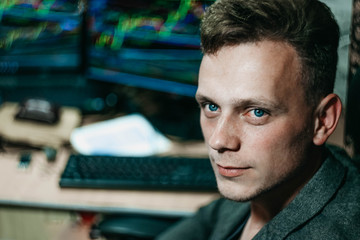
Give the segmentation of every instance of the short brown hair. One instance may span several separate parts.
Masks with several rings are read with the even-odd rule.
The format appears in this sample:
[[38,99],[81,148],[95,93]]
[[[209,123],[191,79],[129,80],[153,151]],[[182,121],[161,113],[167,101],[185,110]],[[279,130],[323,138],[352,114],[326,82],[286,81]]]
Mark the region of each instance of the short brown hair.
[[214,54],[224,46],[232,46],[248,42],[255,42],[265,40],[284,41],[294,47],[301,60],[302,70],[302,77],[307,101],[311,104],[317,104],[320,99],[333,91],[336,73],[336,69],[338,57],[337,52],[339,37],[339,28],[333,15],[330,10],[325,4],[315,0],[219,0],[210,6],[206,12],[201,25],[201,46],[204,54]]

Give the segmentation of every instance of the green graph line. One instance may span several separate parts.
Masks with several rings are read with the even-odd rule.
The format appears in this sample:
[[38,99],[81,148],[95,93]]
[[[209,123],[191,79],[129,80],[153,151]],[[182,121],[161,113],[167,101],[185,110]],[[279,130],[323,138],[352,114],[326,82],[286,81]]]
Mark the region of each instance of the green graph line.
[[[12,8],[17,5],[18,5],[19,1],[20,0],[1,0],[0,5],[0,23],[2,20],[4,12]],[[51,7],[55,4],[56,0],[43,0],[39,6],[38,7],[36,11],[38,14],[45,15],[49,13],[51,9]]]
[[[147,16],[135,17],[124,15],[120,16],[116,27],[115,28],[114,33],[112,38],[112,33],[108,32],[103,32],[100,36],[96,43],[96,47],[103,47],[109,43],[112,49],[117,50],[121,48],[124,42],[125,34],[132,31],[139,26],[145,21],[157,22],[161,23],[163,22],[162,26],[158,33],[162,37],[166,37],[170,36],[173,29],[176,25],[178,21],[184,19],[188,12],[191,6],[193,0],[181,0],[179,7],[176,11],[169,13],[165,21],[160,17],[145,17]],[[146,39],[146,36],[143,37]]]
[[51,9],[51,7],[55,4],[56,0],[43,0],[41,4],[39,6],[37,10],[38,13],[41,14],[45,15],[49,13]]
[[161,30],[159,34],[162,36],[169,36],[179,20],[182,20],[187,14],[187,13],[191,6],[191,0],[182,0],[180,4],[179,9],[174,13],[170,13]]
[[[5,38],[1,39],[0,40],[0,49],[10,49],[13,43],[14,42],[19,39],[24,38],[23,30],[21,27],[20,29],[16,29],[8,33]],[[46,29],[47,25],[47,23],[43,23],[34,28],[30,31],[27,31],[26,39],[29,40],[34,40],[38,39],[40,34]]]
[[0,4],[0,23],[2,20],[3,14],[5,10],[10,8],[16,4],[17,0],[3,0]]

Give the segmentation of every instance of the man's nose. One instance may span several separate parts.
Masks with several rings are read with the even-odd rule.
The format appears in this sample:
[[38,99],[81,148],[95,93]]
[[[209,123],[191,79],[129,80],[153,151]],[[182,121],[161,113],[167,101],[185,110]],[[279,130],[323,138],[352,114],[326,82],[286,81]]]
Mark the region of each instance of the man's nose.
[[232,151],[236,151],[240,149],[241,141],[240,143],[239,128],[239,120],[237,120],[230,116],[223,116],[225,117],[220,117],[209,139],[208,143],[211,148],[219,152]]

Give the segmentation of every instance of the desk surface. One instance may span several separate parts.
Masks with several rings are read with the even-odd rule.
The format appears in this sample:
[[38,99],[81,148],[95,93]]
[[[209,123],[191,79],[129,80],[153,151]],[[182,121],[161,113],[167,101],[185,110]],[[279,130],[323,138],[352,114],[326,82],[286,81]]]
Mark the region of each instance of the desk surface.
[[76,211],[86,211],[108,213],[144,213],[162,215],[170,215],[185,216],[190,214],[196,210],[201,206],[219,197],[218,193],[177,192],[157,191],[119,190],[87,189],[74,189],[60,188],[58,184],[59,178],[65,166],[69,153],[65,148],[58,151],[56,162],[47,162],[45,154],[41,151],[32,151],[32,159],[28,168],[19,168],[19,150],[12,150],[0,153],[0,205],[7,206],[17,206]]

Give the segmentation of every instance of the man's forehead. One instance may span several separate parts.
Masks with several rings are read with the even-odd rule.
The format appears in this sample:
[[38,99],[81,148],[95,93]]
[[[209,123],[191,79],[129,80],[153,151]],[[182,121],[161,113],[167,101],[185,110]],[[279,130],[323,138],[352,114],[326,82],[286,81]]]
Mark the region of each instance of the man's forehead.
[[295,51],[290,45],[279,42],[264,41],[264,42],[245,44],[221,49],[217,54],[205,55],[200,68],[199,77],[199,84],[198,88],[197,99],[209,98],[213,100],[223,101],[233,105],[241,105],[253,103],[260,104],[268,103],[270,107],[278,108],[279,102],[283,102],[294,93],[301,91],[302,86],[300,82],[301,70],[299,59]]
[[214,54],[204,54],[200,67],[199,76],[199,86],[203,79],[212,78],[212,77],[217,78],[222,77],[226,74],[235,74],[240,71],[243,71],[251,77],[256,77],[256,75],[266,80],[262,74],[262,72],[266,72],[270,79],[273,75],[280,80],[282,80],[281,74],[292,74],[294,79],[299,80],[301,77],[301,60],[296,51],[291,45],[285,42],[264,40],[264,41],[249,43],[245,43],[234,46],[227,46],[222,48]]

